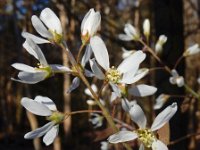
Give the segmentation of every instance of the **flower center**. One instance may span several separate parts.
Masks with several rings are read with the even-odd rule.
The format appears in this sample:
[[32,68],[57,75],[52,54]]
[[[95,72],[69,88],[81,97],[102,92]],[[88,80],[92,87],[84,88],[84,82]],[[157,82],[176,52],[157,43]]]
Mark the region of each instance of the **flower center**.
[[149,148],[153,145],[152,144],[155,140],[156,139],[155,136],[151,130],[147,129],[138,129],[136,132],[138,136],[139,141],[143,143],[145,147]]
[[113,65],[106,73],[106,80],[108,81],[116,84],[120,82],[119,81],[121,78],[121,74]]
[[47,118],[48,120],[52,121],[57,124],[61,123],[64,119],[64,117],[65,117],[63,113],[57,112],[53,112],[51,116]]
[[45,66],[45,67],[39,63],[38,62],[36,70],[40,70],[48,72],[47,73],[46,78],[47,78],[53,75],[53,74],[52,70],[50,66]]

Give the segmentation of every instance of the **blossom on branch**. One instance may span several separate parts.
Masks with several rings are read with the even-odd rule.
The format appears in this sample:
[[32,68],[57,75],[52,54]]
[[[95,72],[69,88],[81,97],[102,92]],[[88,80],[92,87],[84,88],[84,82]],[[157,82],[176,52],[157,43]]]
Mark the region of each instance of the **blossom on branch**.
[[35,43],[40,44],[53,42],[56,43],[61,43],[63,39],[63,33],[61,23],[59,19],[53,11],[49,8],[44,8],[41,13],[39,18],[35,15],[32,16],[31,19],[32,24],[35,29],[43,38],[36,36],[27,32],[22,32],[22,36],[25,38],[29,38],[33,40]]
[[30,39],[26,39],[26,40],[23,45],[23,46],[27,51],[27,52],[35,57],[39,62],[37,67],[32,67],[22,63],[16,63],[12,64],[12,67],[21,71],[19,73],[18,76],[19,79],[10,78],[12,79],[12,80],[24,83],[33,84],[37,83],[46,79],[50,77],[56,73],[60,73],[71,72],[71,70],[67,67],[61,65],[55,64],[48,64],[45,57],[40,48],[37,44],[36,44]]
[[48,119],[50,122],[41,127],[34,130],[25,134],[24,138],[27,139],[32,139],[40,137],[44,135],[43,140],[43,141],[46,145],[50,145],[55,139],[58,134],[59,129],[59,125],[62,121],[63,122],[65,115],[59,112],[58,112],[56,107],[54,103],[50,98],[41,96],[36,96],[34,100],[31,99],[26,97],[22,98],[21,102],[22,106],[26,108],[27,110],[36,115],[43,116],[47,117],[47,121]]
[[108,138],[108,141],[111,143],[118,143],[125,142],[137,139],[139,140],[141,144],[139,149],[144,149],[144,147],[151,148],[153,149],[151,150],[168,150],[167,146],[157,138],[155,132],[162,127],[173,117],[177,110],[177,104],[175,103],[172,104],[166,108],[160,113],[157,116],[154,120],[153,124],[152,124],[150,129],[146,127],[147,121],[146,116],[145,116],[143,111],[139,105],[135,103],[136,104],[132,104],[130,110],[129,108],[129,113],[131,117],[132,120],[137,124],[139,128],[137,130],[131,131],[120,131],[112,135]]

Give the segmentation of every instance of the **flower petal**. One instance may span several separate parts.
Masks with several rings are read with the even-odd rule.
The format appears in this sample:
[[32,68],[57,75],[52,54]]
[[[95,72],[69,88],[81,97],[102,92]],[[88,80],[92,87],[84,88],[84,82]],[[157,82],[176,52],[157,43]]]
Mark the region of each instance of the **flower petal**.
[[95,57],[99,65],[105,69],[106,70],[108,70],[110,65],[108,53],[107,49],[105,44],[101,38],[97,36],[95,36],[91,38],[90,41],[91,46]]
[[123,98],[121,102],[123,110],[127,112],[129,112],[130,108],[135,105],[133,104],[136,104],[136,101],[135,100],[131,101],[129,101],[125,98]]
[[89,70],[85,69],[84,71],[84,75],[87,77],[94,77],[96,75],[94,73]]
[[143,84],[139,84],[141,85],[138,85],[128,89],[128,92],[133,95],[136,96],[143,97],[153,95],[157,90],[157,88],[156,87]]
[[164,143],[159,140],[155,140],[152,144],[152,150],[168,150],[168,148]]
[[146,123],[147,123],[146,117],[142,109],[139,105],[135,103],[136,104],[133,104],[129,111],[129,113],[131,117],[131,118],[139,127],[143,129],[144,128],[146,127]]
[[82,67],[84,68],[86,64],[89,60],[91,56],[92,52],[91,46],[89,45],[87,45],[86,50],[82,58],[81,63]]
[[117,143],[130,141],[136,139],[138,137],[136,133],[129,131],[119,131],[118,133],[111,135],[108,139],[109,142],[112,143]]
[[37,32],[42,36],[48,39],[51,39],[53,36],[52,35],[46,28],[39,18],[35,15],[34,14],[31,18],[32,24]]
[[47,78],[48,73],[44,71],[39,72],[32,73],[24,72],[19,72],[18,77],[22,82],[23,84],[23,82],[33,84],[37,83],[41,81],[45,80],[46,76]]
[[166,108],[160,113],[158,114],[153,123],[151,127],[151,130],[154,131],[159,129],[164,125],[173,117],[177,110],[177,103],[172,103],[171,105]]
[[52,111],[57,111],[56,105],[55,104],[50,98],[42,96],[38,95],[40,96],[36,96],[34,100],[45,105],[47,107]]
[[45,57],[44,56],[44,55],[39,46],[32,41],[32,40],[27,38],[23,45],[24,48],[32,55],[37,59],[38,59],[40,63],[43,67],[48,66],[48,64]]
[[34,114],[41,116],[50,116],[52,113],[50,109],[46,106],[43,104],[41,104],[41,103],[26,97],[23,97],[21,101],[21,105],[24,107],[29,111]]
[[22,32],[22,37],[31,39],[32,40],[37,44],[40,44],[49,43],[51,42],[47,40],[36,36],[27,32]]
[[32,131],[25,134],[24,137],[26,139],[32,139],[43,136],[46,132],[50,130],[54,125],[54,123],[52,122],[50,122],[48,123],[43,126]]
[[125,41],[129,41],[133,40],[132,36],[129,36],[125,34],[119,34],[118,37],[120,40]]
[[73,71],[68,67],[58,64],[52,64],[50,65],[49,65],[54,73],[68,72],[69,73]]
[[118,67],[117,70],[119,70],[121,73],[125,73],[131,70],[135,70],[135,73],[138,69],[138,67],[142,61],[146,58],[146,54],[144,53],[140,50],[134,53],[130,56],[125,59]]
[[[93,96],[88,88],[87,87],[84,91],[85,94],[91,97],[93,97]],[[97,86],[94,84],[92,84],[91,87],[95,93],[98,91]]]
[[145,148],[143,144],[140,144],[139,150],[145,150]]
[[96,63],[95,59],[92,59],[88,62],[90,62],[90,65],[91,69],[95,75],[98,79],[103,80],[105,77],[103,73]]
[[117,96],[117,97],[121,97],[121,91],[116,84],[110,83],[110,85],[113,90]]
[[55,125],[57,126],[53,126],[46,134],[43,138],[43,141],[46,145],[47,146],[51,144],[51,142],[52,144],[58,134],[59,130],[59,125]]
[[70,93],[77,88],[80,84],[80,79],[77,77],[75,77],[72,82],[72,83],[67,92],[68,93]]
[[61,23],[59,19],[53,11],[49,8],[46,8],[41,12],[40,17],[40,18],[48,28],[52,31],[57,33],[58,34],[62,35],[62,28]]
[[27,72],[34,73],[36,72],[35,68],[32,67],[25,64],[19,63],[15,63],[11,65],[13,67],[18,70]]

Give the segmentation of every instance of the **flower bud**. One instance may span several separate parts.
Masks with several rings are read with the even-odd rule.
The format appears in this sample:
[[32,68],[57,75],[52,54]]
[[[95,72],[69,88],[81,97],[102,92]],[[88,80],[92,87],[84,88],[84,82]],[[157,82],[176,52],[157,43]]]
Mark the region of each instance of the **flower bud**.
[[183,56],[187,57],[185,56],[190,56],[196,54],[200,52],[200,49],[198,44],[195,44],[191,46],[183,53]]
[[150,23],[149,19],[145,19],[143,23],[143,31],[146,38],[148,39],[150,34]]
[[167,41],[167,37],[164,35],[160,35],[158,40],[155,46],[155,51],[157,54],[162,53],[163,47],[163,46],[166,42]]

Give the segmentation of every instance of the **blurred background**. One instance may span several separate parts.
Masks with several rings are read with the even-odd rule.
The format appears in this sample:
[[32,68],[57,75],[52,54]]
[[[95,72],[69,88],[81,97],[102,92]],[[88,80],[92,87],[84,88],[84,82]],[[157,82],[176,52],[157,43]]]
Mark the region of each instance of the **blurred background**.
[[[42,125],[45,123],[45,119],[41,117],[37,117],[28,112],[21,106],[20,101],[22,97],[28,97],[33,98],[37,95],[49,96],[56,104],[60,111],[69,112],[75,110],[80,110],[89,109],[86,101],[88,98],[84,93],[85,86],[83,84],[71,94],[66,93],[72,78],[68,75],[57,75],[39,83],[34,85],[29,85],[15,82],[9,79],[16,76],[18,71],[10,67],[12,63],[19,62],[35,66],[37,63],[34,58],[27,53],[22,46],[24,40],[20,34],[23,30],[36,34],[31,23],[31,15],[39,15],[42,10],[47,7],[51,8],[61,20],[64,32],[65,39],[72,53],[76,55],[81,44],[80,34],[80,28],[81,22],[84,16],[90,8],[100,11],[102,17],[101,28],[99,32],[106,44],[110,55],[110,60],[113,65],[121,63],[122,47],[129,49],[142,49],[142,45],[136,42],[123,42],[118,39],[118,34],[123,32],[124,25],[128,22],[141,30],[144,19],[149,18],[151,22],[151,31],[150,46],[154,47],[156,41],[161,34],[165,34],[168,38],[161,57],[165,64],[172,68],[176,61],[187,47],[200,42],[200,0],[0,0],[0,150],[31,150],[35,149],[54,150],[68,149],[73,150],[89,150],[100,149],[100,142],[107,139],[104,135],[106,131],[106,126],[94,129],[92,124],[88,120],[88,114],[76,115],[66,120],[60,130],[59,135],[54,144],[48,147],[44,146],[40,139],[32,140],[25,140],[23,137],[25,133]],[[179,111],[170,123],[170,128],[171,132],[170,137],[171,141],[184,137],[180,142],[169,145],[169,148],[175,150],[199,150],[200,136],[195,136],[200,134],[200,102],[194,99],[190,99],[182,106],[183,98],[168,99],[166,106],[173,101],[177,101],[180,107]],[[146,77],[142,82],[154,85],[158,88],[156,95],[147,99],[155,100],[155,97],[162,93],[184,95],[185,90],[169,84],[169,75],[162,71],[155,71]],[[199,85],[196,81],[200,74],[200,55],[196,55],[181,62],[177,69],[181,75],[185,76],[186,81],[195,91],[199,91]],[[46,57],[48,62],[52,64],[61,64],[68,65],[68,61],[64,52],[56,46],[45,44],[40,46]],[[153,58],[148,57],[142,67],[151,67],[160,66]],[[143,106],[150,118],[152,115],[147,107],[153,104],[142,101]]]

